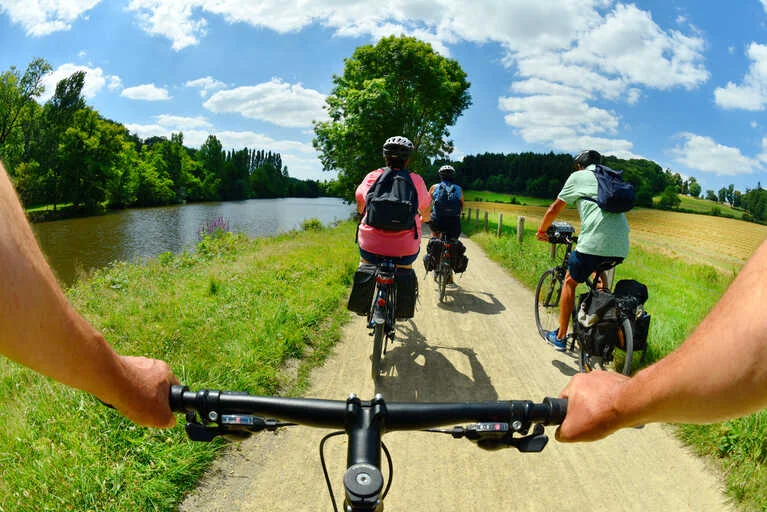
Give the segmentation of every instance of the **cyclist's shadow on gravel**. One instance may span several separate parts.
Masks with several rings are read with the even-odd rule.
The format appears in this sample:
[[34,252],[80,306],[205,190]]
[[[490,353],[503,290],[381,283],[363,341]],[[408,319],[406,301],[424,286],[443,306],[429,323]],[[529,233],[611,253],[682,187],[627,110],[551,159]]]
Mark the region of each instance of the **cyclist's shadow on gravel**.
[[[376,392],[381,392],[389,401],[432,401],[437,402],[479,400],[498,400],[498,395],[476,354],[470,347],[448,347],[428,344],[426,338],[420,332],[412,321],[397,323],[397,341],[390,345],[382,361],[382,374],[376,386]],[[468,362],[471,375],[466,375],[457,369],[446,354],[455,360],[456,356]]]
[[494,315],[502,313],[506,308],[493,294],[485,292],[477,292],[470,290],[464,289],[459,286],[455,288],[448,288],[444,302],[439,303],[437,307],[451,312],[460,313],[466,313],[471,312],[488,315]]

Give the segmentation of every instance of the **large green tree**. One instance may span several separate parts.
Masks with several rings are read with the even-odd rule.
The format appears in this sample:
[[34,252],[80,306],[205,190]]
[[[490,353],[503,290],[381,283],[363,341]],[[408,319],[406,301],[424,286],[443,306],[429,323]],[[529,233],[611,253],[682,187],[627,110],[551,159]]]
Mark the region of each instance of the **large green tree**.
[[325,101],[330,120],[315,124],[314,147],[320,152],[323,169],[338,172],[338,178],[345,197],[351,198],[355,188],[366,173],[382,164],[381,146],[387,138],[394,135],[403,135],[411,139],[416,147],[416,154],[410,165],[415,170],[425,170],[429,159],[443,157],[452,152],[453,146],[448,129],[471,103],[467,76],[457,61],[438,55],[429,44],[410,37],[391,36],[380,40],[377,44],[358,47],[350,58],[346,59],[343,75],[333,77],[334,88]]
[[28,66],[22,76],[14,66],[0,75],[0,156],[10,160],[8,164],[13,168],[16,158],[11,157],[11,155],[18,157],[23,149],[16,144],[11,148],[11,141],[25,110],[34,104],[34,100],[44,92],[42,81],[43,76],[53,68],[43,58],[35,58]]

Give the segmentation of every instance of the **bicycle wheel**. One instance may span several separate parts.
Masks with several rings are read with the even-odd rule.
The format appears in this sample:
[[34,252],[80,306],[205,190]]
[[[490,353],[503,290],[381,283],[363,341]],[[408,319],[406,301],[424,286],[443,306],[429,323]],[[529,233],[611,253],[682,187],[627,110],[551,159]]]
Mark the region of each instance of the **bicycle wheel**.
[[579,371],[585,373],[595,370],[605,370],[606,366],[602,356],[595,356],[589,353],[579,341]]
[[449,268],[446,268],[444,262],[441,262],[438,277],[437,283],[438,287],[438,302],[444,302],[446,291],[446,287],[449,276]]
[[374,336],[373,353],[371,359],[371,377],[376,383],[380,375],[381,363],[383,348],[385,327],[383,323],[379,324],[376,324],[374,328]]
[[535,318],[537,327],[540,335],[545,339],[546,333],[559,328],[559,301],[563,283],[558,277],[554,269],[549,269],[543,273],[537,285],[535,296]]
[[630,320],[627,318],[623,318],[621,324],[621,329],[625,345],[625,359],[622,373],[628,376],[631,372],[633,352],[633,333]]

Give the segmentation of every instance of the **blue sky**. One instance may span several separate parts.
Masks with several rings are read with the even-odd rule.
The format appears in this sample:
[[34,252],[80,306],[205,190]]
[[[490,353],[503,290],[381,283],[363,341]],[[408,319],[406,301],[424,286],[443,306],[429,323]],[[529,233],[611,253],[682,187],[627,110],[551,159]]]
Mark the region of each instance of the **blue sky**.
[[56,81],[79,69],[87,71],[85,92],[88,103],[105,116],[122,123],[142,137],[183,131],[186,145],[197,147],[213,132],[228,147],[264,148],[281,153],[292,177],[326,179],[312,144],[312,120],[324,120],[323,100],[332,90],[332,76],[343,72],[343,61],[355,48],[391,34],[408,34],[430,42],[439,53],[457,60],[468,75],[473,103],[452,129],[456,157],[485,152],[569,152],[590,148],[625,158],[644,157],[685,176],[694,176],[706,190],[734,184],[741,192],[767,180],[767,0],[740,0],[725,3],[706,0],[665,0],[624,3],[608,0],[390,0],[386,2],[369,0],[0,0],[0,71],[13,65],[22,70],[36,55],[47,59],[55,70],[47,79],[52,91]]

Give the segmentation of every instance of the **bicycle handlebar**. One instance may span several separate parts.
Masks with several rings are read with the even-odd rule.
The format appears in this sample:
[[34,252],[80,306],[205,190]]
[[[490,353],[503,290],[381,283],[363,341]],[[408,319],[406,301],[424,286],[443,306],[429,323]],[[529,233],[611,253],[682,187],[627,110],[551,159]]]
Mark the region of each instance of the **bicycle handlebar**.
[[380,406],[385,431],[425,429],[462,421],[538,423],[544,425],[558,425],[565,419],[567,399],[546,398],[540,403],[524,400],[472,402],[385,402],[380,394],[371,401],[364,402],[351,395],[347,401],[306,398],[290,398],[250,395],[245,393],[210,390],[191,391],[185,386],[171,386],[170,405],[174,412],[196,412],[211,422],[216,422],[211,416],[218,417],[225,415],[247,414],[272,415],[307,426],[326,428],[345,428],[347,424],[350,401],[366,408]]
[[[379,393],[371,401],[362,401],[352,393],[346,401],[306,398],[290,398],[250,395],[246,393],[211,390],[190,391],[187,386],[171,386],[169,399],[171,410],[186,413],[186,431],[191,440],[210,441],[217,436],[248,437],[251,432],[272,431],[284,426],[303,425],[322,428],[343,428],[348,436],[347,469],[344,479],[345,497],[344,510],[360,511],[380,509],[388,488],[383,493],[383,476],[380,470],[382,446],[389,460],[389,486],[394,466],[380,437],[387,431],[429,430],[471,440],[483,449],[515,448],[521,452],[541,452],[549,440],[544,433],[544,425],[558,425],[564,420],[567,408],[567,399],[546,398],[540,403],[524,400],[503,401],[426,403],[410,402],[386,402]],[[322,454],[323,440],[320,444],[323,469],[334,508],[335,501]],[[429,429],[465,421],[477,422],[467,426],[448,429]],[[290,422],[259,417],[255,414],[277,416]]]

